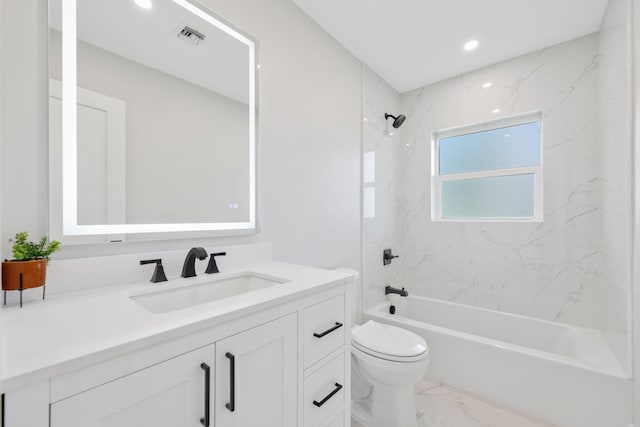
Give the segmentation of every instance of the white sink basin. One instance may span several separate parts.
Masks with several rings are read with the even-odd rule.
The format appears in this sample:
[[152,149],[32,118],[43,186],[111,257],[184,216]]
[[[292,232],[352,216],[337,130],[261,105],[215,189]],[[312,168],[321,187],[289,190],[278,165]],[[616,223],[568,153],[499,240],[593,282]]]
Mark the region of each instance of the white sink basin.
[[287,282],[287,280],[253,273],[238,273],[237,275],[229,276],[219,279],[160,290],[145,292],[130,296],[133,301],[151,313],[166,313],[214,301],[232,297],[267,288]]

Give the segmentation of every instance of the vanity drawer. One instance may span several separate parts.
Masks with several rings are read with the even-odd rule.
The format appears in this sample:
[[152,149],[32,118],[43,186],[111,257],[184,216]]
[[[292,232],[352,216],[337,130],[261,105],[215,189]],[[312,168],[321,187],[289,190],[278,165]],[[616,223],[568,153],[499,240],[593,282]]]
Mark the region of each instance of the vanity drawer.
[[322,426],[326,421],[330,427],[335,424],[327,420],[333,420],[333,416],[338,409],[344,406],[345,398],[345,372],[344,365],[345,357],[343,353],[340,353],[327,363],[306,377],[304,381],[304,427],[315,427]]
[[344,325],[345,321],[344,295],[342,294],[304,309],[304,367],[306,368],[312,365],[327,355],[344,345],[346,329]]

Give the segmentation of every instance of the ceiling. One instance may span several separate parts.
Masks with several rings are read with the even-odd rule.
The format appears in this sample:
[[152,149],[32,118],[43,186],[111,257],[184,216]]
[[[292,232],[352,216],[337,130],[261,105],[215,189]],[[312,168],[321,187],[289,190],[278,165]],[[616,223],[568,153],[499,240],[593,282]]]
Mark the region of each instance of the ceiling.
[[[150,10],[141,9],[131,0],[83,0],[77,4],[77,27],[78,39],[110,52],[217,93],[245,104],[249,103],[249,47],[170,0],[155,0]],[[197,46],[176,36],[186,25],[204,34],[206,38]],[[50,1],[50,26],[59,31],[61,19],[60,0]]]
[[[608,0],[394,0],[390,1],[372,0],[292,0],[356,57],[368,65],[392,86],[401,93],[492,64],[598,31]],[[461,48],[469,39],[478,39],[479,47],[470,53]]]

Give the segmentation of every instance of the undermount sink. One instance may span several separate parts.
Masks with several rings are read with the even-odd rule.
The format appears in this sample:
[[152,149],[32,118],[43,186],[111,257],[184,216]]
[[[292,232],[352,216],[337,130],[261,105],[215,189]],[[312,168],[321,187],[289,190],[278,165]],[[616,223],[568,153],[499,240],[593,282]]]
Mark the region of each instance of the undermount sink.
[[130,299],[151,313],[166,313],[203,304],[214,301],[232,297],[267,288],[287,282],[287,280],[253,273],[239,273],[239,274],[205,282],[184,285],[179,287],[142,293],[130,296]]

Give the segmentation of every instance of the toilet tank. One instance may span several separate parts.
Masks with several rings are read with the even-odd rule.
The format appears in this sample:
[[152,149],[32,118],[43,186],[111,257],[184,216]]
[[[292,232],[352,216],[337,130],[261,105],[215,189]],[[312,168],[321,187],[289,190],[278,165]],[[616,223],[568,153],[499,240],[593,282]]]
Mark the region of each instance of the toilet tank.
[[359,271],[355,269],[346,267],[343,267],[334,269],[337,271],[353,275],[354,277],[352,286],[347,287],[349,293],[351,304],[350,315],[351,323],[352,325],[359,324],[362,319],[363,297],[359,276]]

